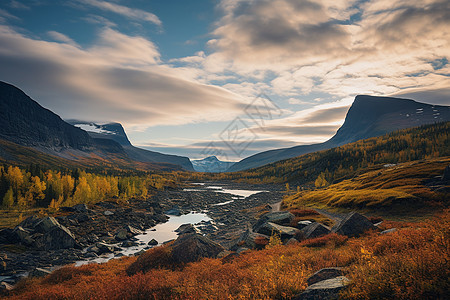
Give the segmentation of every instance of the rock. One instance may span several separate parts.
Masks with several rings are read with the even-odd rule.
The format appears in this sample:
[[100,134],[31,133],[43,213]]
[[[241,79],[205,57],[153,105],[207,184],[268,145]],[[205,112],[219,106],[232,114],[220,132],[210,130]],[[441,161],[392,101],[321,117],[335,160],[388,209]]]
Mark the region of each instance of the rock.
[[179,236],[171,246],[172,250],[172,257],[175,262],[180,263],[185,263],[197,261],[205,257],[215,258],[219,253],[225,250],[222,246],[216,243],[205,237],[198,234],[185,234],[180,236]]
[[290,238],[285,244],[286,245],[290,245],[297,244],[299,241],[298,240],[294,238]]
[[1,282],[0,285],[0,290],[7,291],[11,291],[13,288],[13,286],[5,282]]
[[43,277],[47,275],[51,274],[51,271],[46,269],[40,268],[36,268],[29,273],[29,277]]
[[233,242],[233,246],[230,247],[231,250],[236,251],[239,247],[243,247],[251,249],[263,249],[269,242],[270,238],[269,236],[257,233],[254,232],[249,229],[247,229],[238,239]]
[[293,298],[293,300],[307,300],[328,299],[339,299],[339,294],[342,290],[346,288],[349,283],[349,279],[344,276],[340,276],[331,279],[320,281],[312,285],[307,287],[305,291],[299,295]]
[[223,258],[233,253],[233,252],[226,250],[225,250],[221,252],[217,255],[217,258]]
[[93,219],[85,213],[81,213],[79,214],[78,214],[76,218],[79,223],[87,222],[88,221],[92,221]]
[[243,252],[248,251],[251,249],[244,247],[239,247],[236,251],[237,254],[241,254]]
[[450,165],[449,165],[445,168],[442,179],[444,182],[450,182]]
[[77,246],[76,241],[74,235],[70,231],[70,230],[63,226],[58,223],[58,224],[49,230],[49,231],[35,239],[35,245],[38,249],[43,250],[48,250],[65,249],[72,248]]
[[12,234],[14,238],[14,240],[18,241],[25,245],[30,245],[34,243],[34,239],[31,236],[30,232],[20,226],[16,226],[12,232]]
[[84,213],[88,211],[88,208],[86,204],[79,204],[72,206],[72,208],[74,211]]
[[375,227],[367,218],[356,212],[350,213],[334,226],[333,225],[332,232],[351,237],[358,236],[366,231],[371,229],[375,229]]
[[309,224],[310,226],[313,222],[305,220],[301,221],[300,220],[297,224],[297,228],[301,230],[302,229],[308,226]]
[[381,232],[380,231],[380,235],[382,235],[390,233],[397,231],[397,228],[392,228],[390,229],[385,230]]
[[175,208],[173,208],[165,212],[166,215],[181,216],[182,214],[180,210],[181,209]]
[[323,268],[315,273],[307,279],[308,286],[310,286],[320,281],[326,280],[337,277],[343,275],[342,270],[341,268]]
[[148,245],[155,246],[159,244],[157,240],[153,239],[149,241],[148,244]]
[[107,210],[106,211],[105,210],[103,214],[106,216],[109,216],[114,215],[114,212]]
[[320,223],[315,222],[307,226],[301,230],[303,233],[305,238],[307,239],[319,237],[330,233],[330,232],[329,228],[325,226]]
[[259,232],[259,228],[268,222],[274,223],[280,225],[285,225],[289,224],[293,220],[295,216],[291,213],[286,211],[282,211],[280,212],[270,212],[265,214],[261,216],[257,223],[253,226],[253,231],[255,232]]
[[43,218],[34,225],[34,230],[41,233],[46,233],[53,229],[55,227],[61,226],[60,225],[57,220],[53,217],[46,217],[44,218]]
[[122,229],[118,231],[115,235],[115,239],[119,241],[126,240],[128,237],[128,232],[124,229]]
[[124,241],[121,245],[121,247],[130,247],[137,246],[138,244],[137,242],[131,241]]
[[191,224],[182,224],[174,231],[179,233],[176,233],[179,235],[191,233],[199,233],[199,232],[196,227]]
[[95,253],[99,254],[108,253],[113,253],[115,249],[114,245],[110,245],[105,243],[103,243],[100,242],[95,244],[95,247],[98,248],[98,252]]
[[23,228],[34,228],[36,223],[40,221],[41,219],[34,215],[27,218],[18,225],[22,227]]
[[125,230],[133,235],[143,234],[142,233],[142,231],[133,227],[129,225],[127,225],[126,227],[125,225]]
[[274,234],[278,234],[280,235],[282,239],[288,239],[292,237],[297,233],[300,231],[296,228],[279,225],[271,222],[267,222],[260,226],[258,231],[258,233],[270,236]]

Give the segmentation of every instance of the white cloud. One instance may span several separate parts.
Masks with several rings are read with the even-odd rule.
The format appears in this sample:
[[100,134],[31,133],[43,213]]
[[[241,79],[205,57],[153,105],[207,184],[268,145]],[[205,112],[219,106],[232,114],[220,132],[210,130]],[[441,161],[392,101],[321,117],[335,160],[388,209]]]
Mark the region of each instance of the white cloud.
[[160,26],[163,24],[155,14],[144,11],[140,9],[131,8],[118,4],[105,1],[97,0],[78,0],[81,2],[98,8],[107,11],[113,12],[124,16],[132,19],[150,22]]
[[141,37],[128,36],[111,29],[104,29],[95,44],[88,48],[75,47],[68,42],[58,43],[32,39],[0,25],[0,78],[8,78],[9,82],[25,89],[27,93],[42,104],[66,118],[74,118],[101,121],[118,121],[130,126],[135,125],[143,127],[166,124],[172,125],[222,120],[230,120],[245,107],[245,99],[222,88],[201,83],[191,78],[186,79],[184,73],[159,61],[160,54],[153,43]]

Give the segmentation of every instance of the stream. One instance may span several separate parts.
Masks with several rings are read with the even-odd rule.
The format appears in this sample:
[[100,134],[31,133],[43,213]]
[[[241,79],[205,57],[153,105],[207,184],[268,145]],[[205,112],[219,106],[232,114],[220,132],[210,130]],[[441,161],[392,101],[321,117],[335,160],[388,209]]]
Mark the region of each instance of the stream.
[[[128,247],[120,247],[121,243],[113,244],[123,250],[113,253],[105,254],[95,258],[88,259],[77,261],[74,265],[79,266],[91,263],[101,263],[106,262],[111,259],[123,256],[130,256],[153,247],[153,246],[148,245],[148,242],[154,239],[161,245],[178,237],[176,230],[179,227],[184,224],[192,224],[199,229],[203,226],[216,226],[214,220],[208,216],[208,211],[206,210],[201,212],[191,211],[190,213],[178,216],[172,215],[168,215],[169,219],[167,222],[159,224],[132,238],[137,244],[136,246]],[[204,183],[193,183],[198,187],[186,189],[182,192],[209,192],[224,193],[233,195],[230,200],[213,204],[210,206],[216,206],[225,207],[236,200],[245,198],[258,193],[266,191],[259,190],[231,189],[216,185],[212,186],[209,186]]]

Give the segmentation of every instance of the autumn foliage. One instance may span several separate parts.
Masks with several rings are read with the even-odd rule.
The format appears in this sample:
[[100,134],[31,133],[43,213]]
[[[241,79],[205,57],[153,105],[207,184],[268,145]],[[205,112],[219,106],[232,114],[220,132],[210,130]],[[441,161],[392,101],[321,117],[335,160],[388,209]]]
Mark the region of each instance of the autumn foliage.
[[323,267],[343,267],[345,274],[351,281],[349,288],[341,294],[343,299],[381,299],[385,298],[406,299],[444,299],[448,295],[450,284],[450,211],[448,210],[432,220],[419,223],[385,222],[383,229],[396,225],[398,230],[385,234],[371,232],[359,238],[348,238],[333,234],[287,246],[273,246],[263,250],[243,253],[231,260],[221,259],[204,259],[177,269],[163,263],[167,256],[166,247],[156,248],[149,251],[139,258],[126,257],[103,264],[78,267],[67,266],[42,279],[32,279],[21,282],[9,299],[287,299],[307,288],[306,278]]

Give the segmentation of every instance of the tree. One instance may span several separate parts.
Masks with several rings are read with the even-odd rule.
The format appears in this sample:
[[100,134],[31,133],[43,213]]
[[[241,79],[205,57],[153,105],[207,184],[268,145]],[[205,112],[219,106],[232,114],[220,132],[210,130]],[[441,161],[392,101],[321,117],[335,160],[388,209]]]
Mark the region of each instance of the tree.
[[3,198],[3,205],[5,208],[9,208],[13,207],[14,203],[14,195],[12,187],[11,186]]

